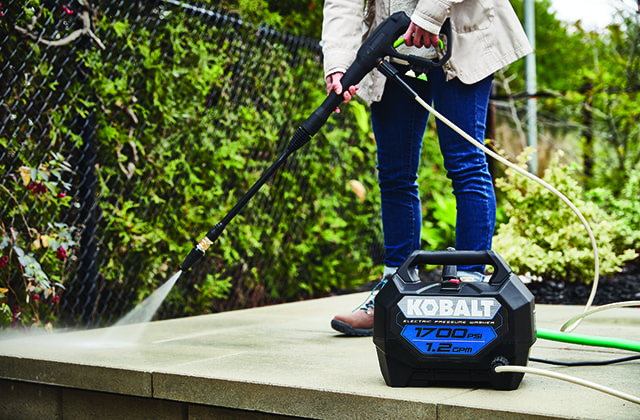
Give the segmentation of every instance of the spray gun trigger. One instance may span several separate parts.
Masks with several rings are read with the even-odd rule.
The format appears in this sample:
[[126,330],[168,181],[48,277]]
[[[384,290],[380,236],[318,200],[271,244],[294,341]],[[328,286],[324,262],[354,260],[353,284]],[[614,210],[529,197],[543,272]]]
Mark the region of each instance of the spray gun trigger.
[[[404,43],[404,39],[403,37],[399,37],[393,44],[393,48],[397,48]],[[441,37],[440,39],[439,37],[438,42],[440,50],[444,51],[445,47],[444,42]]]

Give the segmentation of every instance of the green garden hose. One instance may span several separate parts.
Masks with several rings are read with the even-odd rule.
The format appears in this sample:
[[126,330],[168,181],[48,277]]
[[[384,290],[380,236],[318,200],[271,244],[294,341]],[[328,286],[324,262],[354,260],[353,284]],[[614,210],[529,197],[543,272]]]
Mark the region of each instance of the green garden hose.
[[537,338],[568,343],[579,344],[590,346],[614,348],[619,349],[640,352],[640,342],[622,339],[575,334],[537,328]]

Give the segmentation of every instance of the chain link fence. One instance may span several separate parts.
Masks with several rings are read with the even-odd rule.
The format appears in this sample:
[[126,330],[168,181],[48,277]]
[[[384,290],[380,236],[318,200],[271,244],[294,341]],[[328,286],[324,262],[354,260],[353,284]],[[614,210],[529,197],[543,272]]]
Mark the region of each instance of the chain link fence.
[[[13,325],[30,323],[93,327],[113,324],[159,286],[175,271],[185,253],[240,197],[283,149],[300,122],[323,100],[321,49],[317,41],[247,24],[239,16],[205,6],[172,1],[73,1],[11,2],[0,9],[0,147],[1,297],[2,310]],[[159,314],[162,319],[260,305],[314,295],[362,281],[383,256],[374,193],[364,199],[344,187],[354,180],[371,190],[375,181],[372,138],[362,144],[355,139],[367,130],[363,118],[336,117],[319,136],[288,163],[240,215],[220,241],[190,273],[185,273]],[[332,262],[342,255],[343,266]]]

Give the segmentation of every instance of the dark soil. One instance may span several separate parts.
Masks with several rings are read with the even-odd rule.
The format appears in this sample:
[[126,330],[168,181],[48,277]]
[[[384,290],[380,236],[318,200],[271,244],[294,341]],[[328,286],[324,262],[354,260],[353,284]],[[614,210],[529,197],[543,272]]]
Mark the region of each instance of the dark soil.
[[[635,300],[640,300],[640,272],[639,265],[626,265],[621,273],[611,276],[601,276],[598,285],[595,297],[593,304],[597,306],[617,302]],[[528,283],[527,286],[534,296],[537,304],[547,304],[584,305],[587,301],[592,289],[592,285],[581,282],[569,282],[550,280],[545,281]]]
[[[625,266],[621,272],[611,276],[601,276],[598,285],[593,305],[599,306],[611,303],[634,300],[640,300],[640,261]],[[583,282],[568,282],[560,280],[543,280],[525,284],[534,296],[536,303],[541,304],[585,305],[591,292],[592,286]],[[330,295],[337,295],[372,290],[378,282],[374,281],[361,286],[356,290],[335,290]],[[421,280],[426,281],[440,281],[440,269],[427,272],[421,272]]]

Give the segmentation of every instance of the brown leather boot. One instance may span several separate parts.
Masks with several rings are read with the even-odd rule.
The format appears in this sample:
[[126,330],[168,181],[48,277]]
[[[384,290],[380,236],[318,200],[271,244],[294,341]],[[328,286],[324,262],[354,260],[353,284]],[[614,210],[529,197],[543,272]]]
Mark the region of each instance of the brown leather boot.
[[334,330],[341,332],[348,336],[370,336],[373,334],[374,312],[374,307],[373,300],[371,300],[361,308],[352,312],[336,315],[331,322],[331,325]]
[[373,336],[374,314],[374,299],[378,292],[394,275],[390,274],[383,277],[373,289],[365,300],[367,303],[358,309],[348,313],[344,313],[337,315],[332,319],[331,324],[332,328],[348,336]]

